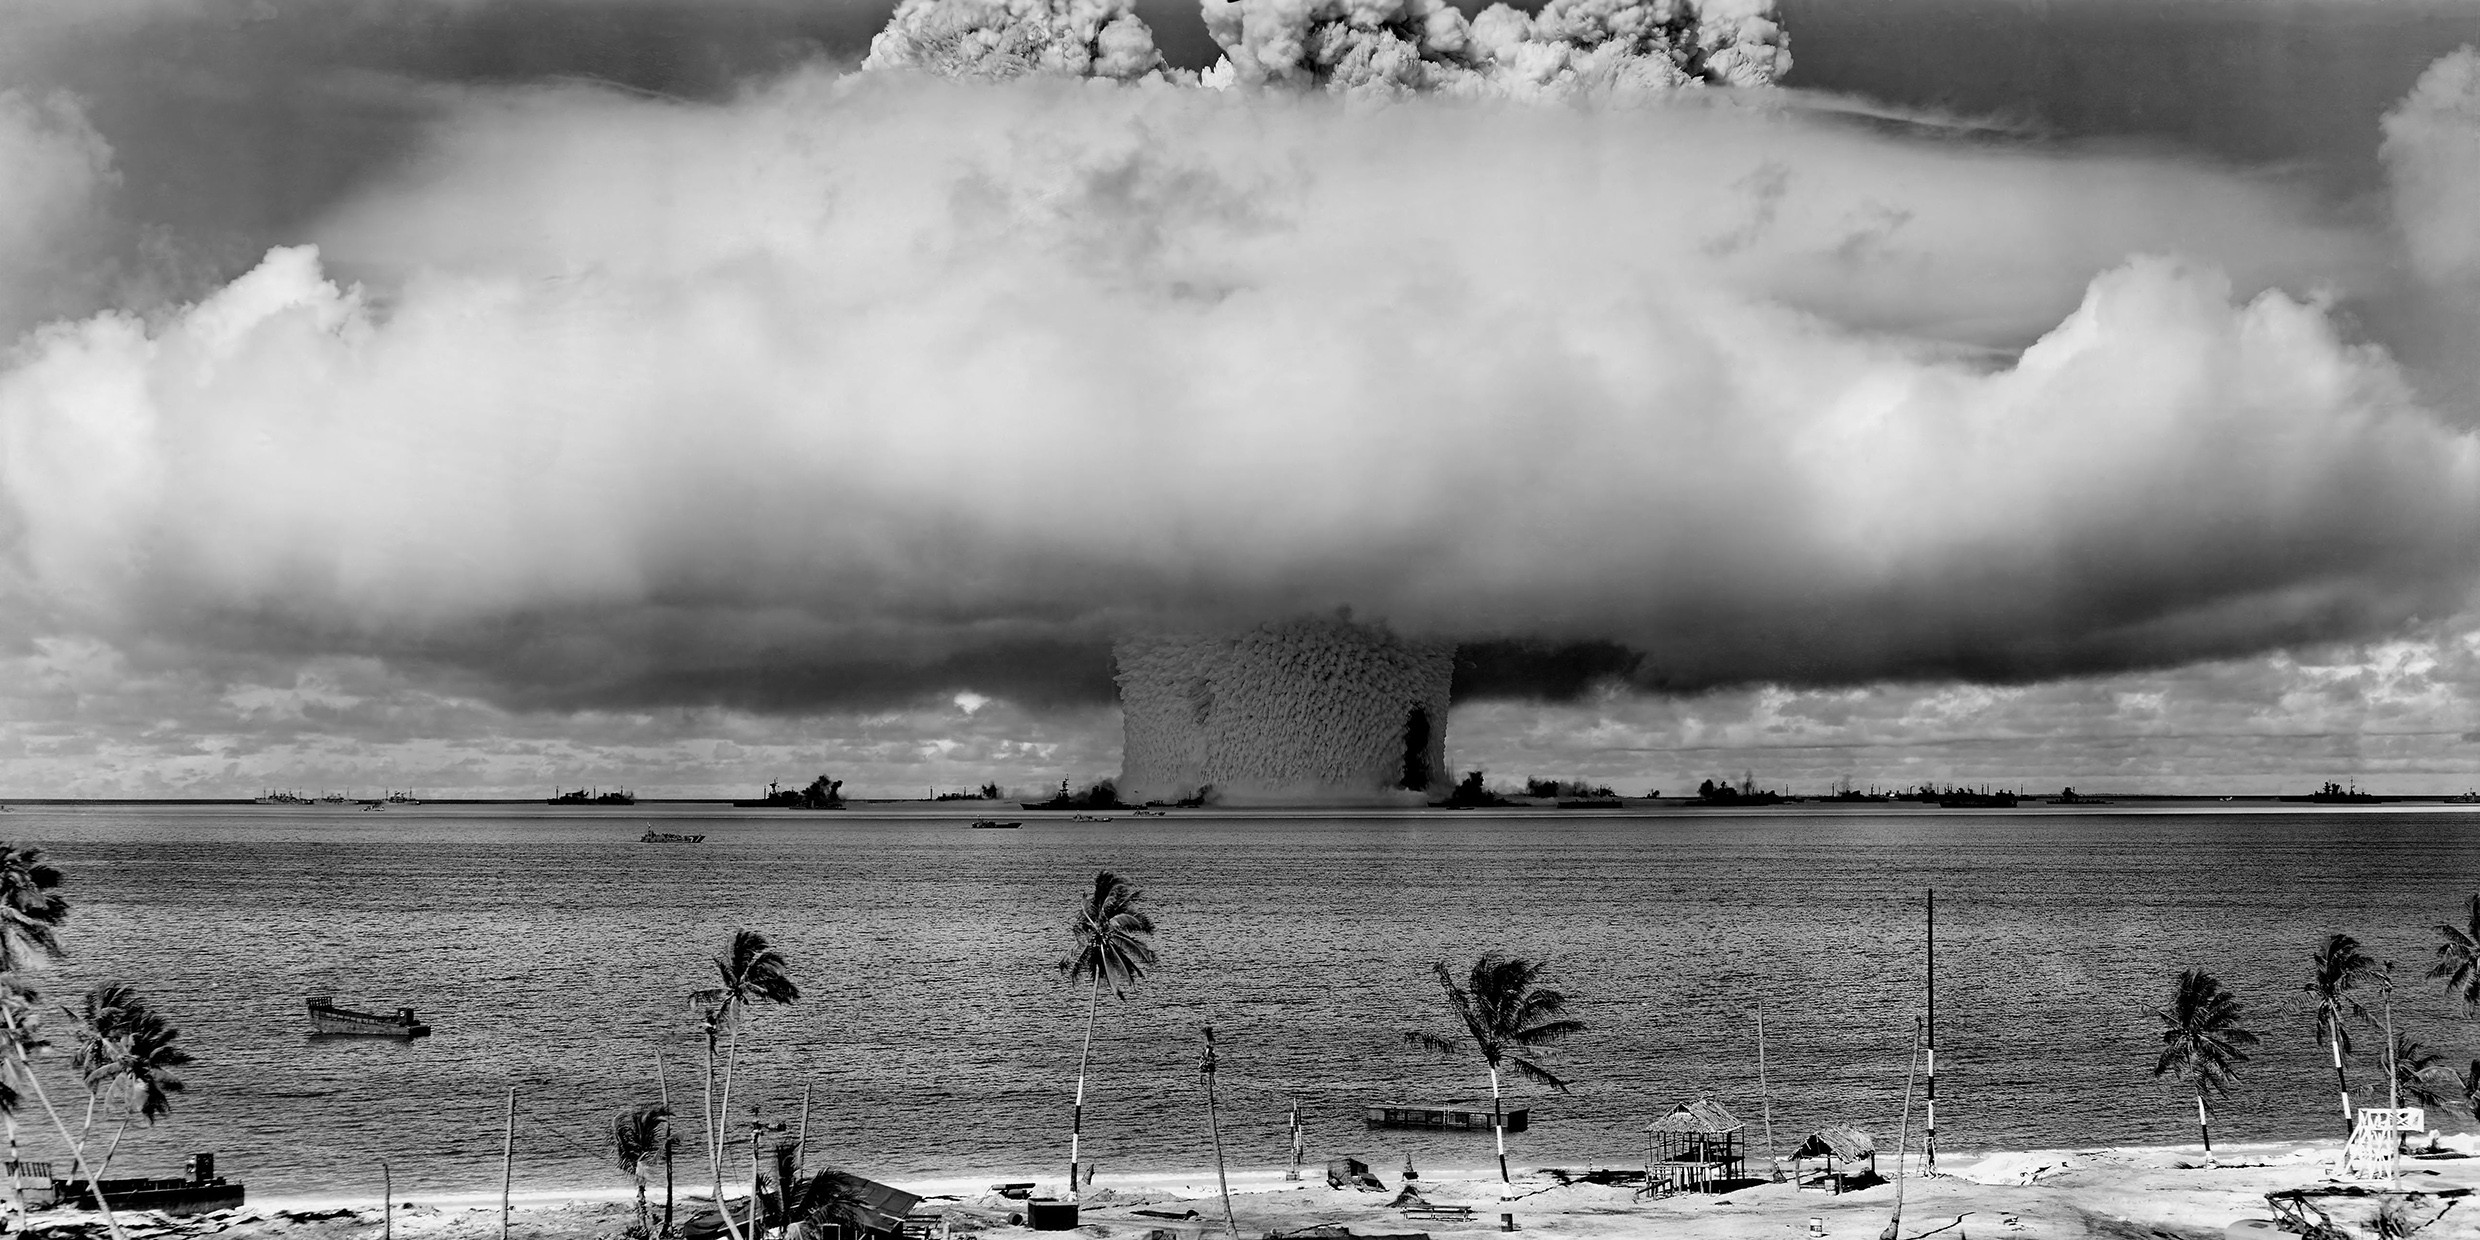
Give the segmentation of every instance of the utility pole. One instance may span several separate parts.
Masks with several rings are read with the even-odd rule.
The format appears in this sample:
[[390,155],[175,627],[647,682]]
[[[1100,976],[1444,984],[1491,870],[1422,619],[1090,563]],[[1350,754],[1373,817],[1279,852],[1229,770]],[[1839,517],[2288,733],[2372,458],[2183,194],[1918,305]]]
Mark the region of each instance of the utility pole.
[[508,1240],[510,1225],[510,1203],[513,1161],[513,1131],[515,1112],[515,1089],[513,1084],[507,1089],[503,1150],[503,1184],[500,1235],[502,1240]]
[[1936,1175],[1936,1064],[1935,1001],[1934,888],[1929,888],[1927,895],[1927,996],[1924,1161],[1924,1175]]

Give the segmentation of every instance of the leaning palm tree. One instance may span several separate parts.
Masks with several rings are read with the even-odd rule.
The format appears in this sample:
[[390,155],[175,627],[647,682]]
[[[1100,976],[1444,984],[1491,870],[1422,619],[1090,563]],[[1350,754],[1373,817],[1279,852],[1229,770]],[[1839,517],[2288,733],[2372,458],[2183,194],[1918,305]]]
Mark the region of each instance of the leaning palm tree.
[[1451,1010],[1464,1026],[1463,1036],[1409,1030],[1403,1035],[1409,1044],[1457,1058],[1477,1053],[1488,1068],[1492,1088],[1493,1124],[1503,1185],[1511,1182],[1507,1167],[1501,1099],[1501,1066],[1506,1066],[1529,1079],[1565,1093],[1567,1084],[1537,1061],[1535,1050],[1586,1028],[1581,1021],[1559,1018],[1566,1001],[1562,992],[1535,984],[1548,962],[1530,962],[1489,951],[1476,960],[1462,986],[1443,960],[1432,967]]
[[[15,984],[13,976],[64,955],[56,932],[69,913],[67,900],[55,892],[63,876],[44,860],[41,850],[0,845],[0,982],[11,987],[7,1000],[30,1006],[35,999],[33,989]],[[0,1124],[6,1131],[11,1202],[22,1218],[23,1206],[22,1179],[17,1168],[21,1153],[17,1111],[24,1098],[16,1091],[17,1060],[0,1058]]]
[[2436,926],[2439,939],[2429,977],[2442,979],[2448,992],[2461,1001],[2467,1011],[2480,1011],[2480,893],[2469,896],[2464,924],[2441,923]]
[[1155,928],[1151,917],[1139,907],[1143,893],[1112,872],[1101,871],[1096,874],[1092,889],[1070,921],[1071,949],[1056,965],[1061,975],[1072,984],[1081,980],[1089,986],[1089,1000],[1072,1114],[1069,1198],[1077,1197],[1081,1149],[1081,1119],[1099,990],[1107,983],[1119,999],[1158,961],[1149,939]]
[[2303,987],[2315,1010],[2318,1044],[2330,1047],[2345,1124],[2346,1139],[2353,1128],[2353,1114],[2342,1059],[2350,1050],[2349,1021],[2369,1019],[2366,1011],[2349,993],[2376,970],[2375,962],[2362,951],[2356,939],[2345,933],[2334,933],[2312,957],[2312,977]]
[[68,912],[67,900],[56,892],[63,875],[46,861],[40,849],[0,845],[0,973],[21,971],[64,954],[56,935]]
[[71,1134],[30,1063],[31,1054],[50,1048],[42,1030],[36,992],[13,976],[0,974],[0,1054],[5,1054],[17,1080],[29,1088],[57,1133],[71,1150],[75,1169],[84,1177],[113,1240],[128,1240],[101,1189],[99,1172],[84,1156],[82,1143]]
[[[714,959],[721,985],[692,993],[691,999],[700,1014],[706,1040],[705,1113],[710,1168],[717,1207],[722,1213],[727,1232],[739,1240],[739,1229],[724,1201],[722,1167],[728,1150],[721,1119],[727,1114],[742,1025],[756,1004],[789,1005],[801,996],[797,985],[790,977],[788,960],[755,930],[737,930],[725,953]],[[719,1035],[725,1039],[724,1070],[720,1095],[716,1089],[715,1060]]]
[[102,1030],[82,1026],[79,1033],[80,1048],[72,1059],[92,1100],[103,1099],[107,1110],[118,1115],[118,1124],[102,1158],[91,1162],[98,1177],[107,1170],[132,1119],[144,1119],[150,1127],[171,1110],[171,1095],[186,1088],[173,1071],[194,1061],[178,1043],[180,1032],[130,987],[108,982],[89,993],[108,992],[110,1006],[104,1009],[109,1024]]
[[648,1165],[660,1154],[666,1175],[664,1235],[669,1233],[671,1213],[671,1166],[674,1143],[669,1132],[670,1109],[661,1103],[643,1103],[617,1114],[614,1125],[614,1153],[619,1169],[633,1178],[636,1189],[637,1232],[641,1237],[654,1237],[647,1197]]
[[2166,1075],[2192,1081],[2196,1091],[2197,1114],[2207,1162],[2214,1160],[2210,1142],[2208,1093],[2227,1093],[2236,1075],[2236,1065],[2249,1059],[2243,1048],[2257,1045],[2258,1037],[2241,1026],[2244,1014],[2241,1003],[2208,973],[2190,969],[2181,974],[2171,1006],[2150,1012],[2160,1021],[2162,1049],[2151,1073],[2157,1078]]
[[[136,1014],[146,1010],[145,1002],[131,986],[113,980],[91,986],[75,1009],[62,1008],[72,1022],[73,1036],[70,1064],[82,1081],[102,1068],[112,1055],[111,1041],[130,1032]],[[77,1145],[84,1148],[93,1129],[97,1114],[105,1099],[103,1094],[90,1089]]]

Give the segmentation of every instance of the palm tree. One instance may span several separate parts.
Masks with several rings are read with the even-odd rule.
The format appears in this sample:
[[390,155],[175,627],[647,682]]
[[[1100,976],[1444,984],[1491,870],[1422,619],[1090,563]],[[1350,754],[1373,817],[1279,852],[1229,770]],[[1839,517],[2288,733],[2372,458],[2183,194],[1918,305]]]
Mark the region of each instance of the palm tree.
[[1096,874],[1092,890],[1070,921],[1071,949],[1057,964],[1060,974],[1072,984],[1081,980],[1089,985],[1089,1000],[1072,1117],[1069,1198],[1076,1199],[1081,1151],[1081,1119],[1099,989],[1107,983],[1120,999],[1158,960],[1148,938],[1156,929],[1149,915],[1139,907],[1143,893],[1109,870]]
[[2430,1110],[2442,1111],[2460,1099],[2459,1080],[2440,1054],[2414,1039],[2407,1030],[2397,1029],[2393,1035],[2393,1056],[2396,1092],[2403,1101]]
[[2373,960],[2362,951],[2356,939],[2345,933],[2334,933],[2312,957],[2312,977],[2302,988],[2314,1005],[2318,1044],[2330,1047],[2345,1124],[2346,1139],[2353,1128],[2353,1114],[2341,1060],[2350,1050],[2348,1021],[2368,1019],[2365,1009],[2350,997],[2350,991],[2376,969]]
[[15,1080],[27,1085],[59,1135],[72,1151],[73,1167],[84,1177],[113,1240],[128,1240],[102,1191],[98,1172],[84,1156],[81,1142],[71,1135],[30,1064],[30,1055],[50,1047],[42,1032],[36,991],[10,975],[0,975],[0,1051],[10,1059]]
[[2210,1143],[2208,1093],[2227,1093],[2236,1075],[2236,1065],[2249,1059],[2243,1048],[2258,1044],[2257,1036],[2240,1025],[2244,1015],[2241,1003],[2210,974],[2193,969],[2182,972],[2171,1006],[2150,1013],[2160,1021],[2163,1047],[2151,1073],[2157,1078],[2166,1075],[2191,1080],[2195,1086],[2198,1121],[2208,1164],[2214,1159]]
[[[720,986],[692,993],[691,999],[700,1011],[706,1042],[705,1106],[710,1166],[715,1199],[729,1234],[739,1240],[739,1229],[725,1203],[721,1170],[727,1151],[721,1120],[728,1112],[741,1028],[749,1011],[759,1002],[786,1006],[801,997],[797,984],[790,977],[788,960],[755,930],[738,929],[725,953],[713,959],[721,982]],[[721,1094],[715,1091],[715,1057],[719,1034],[728,1034]]]
[[2435,960],[2426,976],[2443,979],[2447,990],[2461,1000],[2467,1011],[2480,1010],[2480,893],[2469,896],[2464,925],[2441,923],[2435,927],[2440,939],[2435,950]]
[[[1501,1092],[1501,1064],[1534,1081],[1566,1093],[1566,1083],[1539,1063],[1533,1051],[1586,1028],[1581,1021],[1559,1018],[1566,1000],[1561,991],[1535,985],[1548,962],[1530,962],[1490,952],[1479,957],[1471,967],[1466,983],[1461,986],[1443,960],[1432,965],[1449,1007],[1465,1027],[1463,1037],[1410,1030],[1403,1035],[1410,1044],[1447,1056],[1462,1057],[1477,1051],[1488,1068],[1492,1090],[1494,1130],[1503,1185],[1511,1183],[1506,1160]],[[1512,1215],[1502,1217],[1502,1223],[1512,1227]]]
[[[40,849],[0,845],[0,980],[64,955],[56,934],[68,913],[68,902],[55,891],[63,879],[60,871],[46,862]],[[11,1200],[22,1216],[22,1181],[15,1168],[20,1154],[17,1109],[22,1100],[11,1081],[16,1065],[0,1061],[0,1125],[6,1126]],[[23,999],[30,1004],[35,996],[30,988],[23,991]]]
[[63,955],[56,932],[68,915],[68,903],[55,890],[62,880],[62,874],[45,860],[40,849],[0,845],[0,973],[22,971]]
[[659,1102],[638,1105],[616,1115],[614,1127],[614,1154],[619,1168],[633,1178],[636,1186],[636,1210],[639,1235],[649,1237],[657,1235],[652,1229],[647,1198],[647,1165],[658,1153],[662,1157],[666,1175],[665,1219],[664,1234],[669,1234],[671,1218],[671,1161],[675,1144],[669,1133],[670,1109]]
[[142,1118],[151,1126],[171,1110],[171,1094],[184,1091],[184,1083],[171,1071],[194,1061],[178,1043],[180,1031],[131,988],[118,983],[102,983],[91,990],[87,997],[91,1019],[81,1020],[73,1063],[90,1095],[90,1116],[96,1099],[104,1101],[120,1120],[102,1160],[93,1164],[98,1177],[107,1169],[132,1118]]

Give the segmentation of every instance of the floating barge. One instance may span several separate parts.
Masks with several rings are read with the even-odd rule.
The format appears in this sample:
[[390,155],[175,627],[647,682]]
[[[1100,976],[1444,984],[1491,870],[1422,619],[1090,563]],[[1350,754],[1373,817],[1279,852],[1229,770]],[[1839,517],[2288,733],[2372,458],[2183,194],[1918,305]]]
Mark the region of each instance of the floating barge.
[[411,1008],[398,1008],[394,1014],[381,1015],[337,1007],[328,996],[316,996],[306,1000],[313,1035],[415,1038],[430,1035],[430,1026],[417,1021]]
[[[1375,1128],[1416,1128],[1487,1131],[1493,1128],[1493,1113],[1486,1107],[1475,1109],[1467,1104],[1436,1104],[1390,1102],[1364,1105],[1364,1118],[1367,1126]],[[1525,1132],[1529,1125],[1529,1107],[1515,1106],[1502,1111],[1507,1132]]]
[[[188,1175],[183,1178],[105,1178],[100,1181],[105,1202],[115,1210],[131,1211],[152,1210],[175,1216],[202,1214],[242,1206],[245,1195],[244,1185],[215,1175],[213,1153],[198,1153],[188,1159]],[[83,1177],[56,1174],[71,1167],[47,1161],[15,1161],[6,1166],[25,1186],[29,1206],[58,1206],[95,1209],[94,1190]]]
[[1021,822],[1009,821],[977,820],[970,824],[971,829],[1021,829]]
[[705,837],[703,834],[681,834],[657,831],[649,829],[640,839],[640,843],[659,843],[692,844],[702,843]]

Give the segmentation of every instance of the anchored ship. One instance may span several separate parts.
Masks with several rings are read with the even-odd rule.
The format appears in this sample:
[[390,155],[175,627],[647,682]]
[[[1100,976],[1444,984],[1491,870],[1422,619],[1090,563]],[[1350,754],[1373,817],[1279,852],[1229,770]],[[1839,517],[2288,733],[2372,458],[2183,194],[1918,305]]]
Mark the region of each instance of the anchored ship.
[[335,1036],[362,1036],[416,1038],[430,1035],[430,1026],[416,1021],[412,1007],[399,1008],[391,1015],[374,1014],[338,1007],[328,996],[312,996],[306,1002],[313,1034]]

